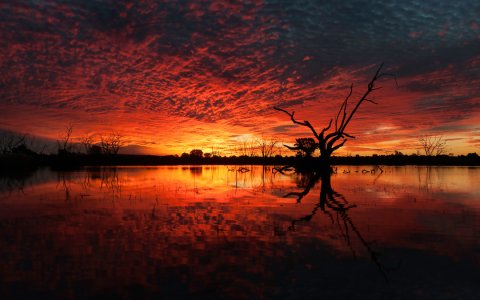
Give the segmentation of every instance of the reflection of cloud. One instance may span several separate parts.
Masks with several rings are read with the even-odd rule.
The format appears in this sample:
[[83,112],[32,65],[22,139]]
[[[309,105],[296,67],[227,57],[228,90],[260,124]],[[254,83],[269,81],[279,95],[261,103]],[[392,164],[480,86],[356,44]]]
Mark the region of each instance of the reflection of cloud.
[[[0,30],[2,34],[0,64],[0,116],[9,118],[0,125],[11,130],[15,127],[51,137],[56,129],[73,119],[83,131],[97,130],[98,126],[121,128],[126,134],[144,139],[161,139],[170,142],[181,137],[181,142],[199,146],[207,142],[203,136],[193,142],[200,132],[184,133],[199,124],[205,136],[216,136],[219,140],[231,134],[277,134],[292,135],[283,119],[271,110],[273,105],[294,109],[308,117],[325,119],[333,114],[339,101],[345,96],[345,87],[354,80],[359,88],[372,71],[370,67],[384,60],[399,77],[400,88],[393,88],[394,84],[384,83],[385,90],[377,92],[381,105],[363,110],[351,129],[359,132],[370,131],[369,124],[377,118],[388,119],[400,127],[400,135],[406,138],[413,133],[412,123],[425,130],[446,122],[455,123],[478,114],[479,82],[479,30],[475,23],[479,7],[467,2],[438,4],[434,7],[424,7],[414,0],[393,4],[380,1],[350,2],[320,2],[308,0],[284,3],[252,1],[184,2],[180,3],[149,1],[134,3],[107,0],[62,2],[58,1],[14,3],[0,5]],[[28,114],[36,124],[19,124]],[[416,122],[423,113],[433,119]],[[171,148],[157,148],[161,152],[177,152]],[[36,113],[20,112],[27,107]],[[363,137],[355,143],[363,143]]]

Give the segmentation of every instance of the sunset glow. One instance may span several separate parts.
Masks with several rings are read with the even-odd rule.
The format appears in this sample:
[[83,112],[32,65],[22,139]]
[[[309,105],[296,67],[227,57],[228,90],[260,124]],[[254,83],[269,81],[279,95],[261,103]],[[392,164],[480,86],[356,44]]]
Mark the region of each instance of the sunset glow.
[[394,4],[383,1],[367,1],[362,4],[332,1],[229,1],[61,1],[1,1],[0,11],[0,131],[12,131],[54,141],[72,123],[74,139],[116,131],[127,141],[123,153],[178,154],[197,148],[229,155],[235,154],[233,150],[241,141],[273,137],[283,143],[293,143],[296,137],[311,136],[304,128],[293,125],[287,116],[272,109],[274,105],[293,111],[299,119],[311,121],[318,129],[326,126],[347,94],[350,84],[354,84],[354,96],[361,94],[378,65],[384,61],[386,72],[396,74],[396,79],[383,77],[378,84],[383,87],[372,94],[377,104],[365,103],[349,126],[349,133],[357,137],[350,140],[337,154],[385,154],[396,150],[413,154],[419,149],[418,137],[424,135],[442,135],[447,142],[447,153],[464,154],[480,151],[480,3],[454,2],[426,5],[414,0]]

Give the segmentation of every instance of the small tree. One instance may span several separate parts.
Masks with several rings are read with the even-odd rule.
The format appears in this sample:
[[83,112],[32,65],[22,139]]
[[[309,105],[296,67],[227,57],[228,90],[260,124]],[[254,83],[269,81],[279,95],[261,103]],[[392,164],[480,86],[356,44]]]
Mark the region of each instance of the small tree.
[[446,153],[446,141],[442,139],[444,138],[441,136],[432,136],[427,135],[420,137],[418,140],[425,153],[425,155],[430,156],[437,155],[441,155]]
[[[306,127],[310,130],[317,141],[321,159],[319,168],[330,169],[330,160],[332,153],[342,147],[349,138],[355,138],[346,132],[346,129],[353,117],[364,102],[377,103],[368,98],[371,93],[380,87],[375,87],[376,81],[385,76],[392,76],[394,75],[380,72],[383,66],[383,62],[376,71],[373,77],[368,84],[365,92],[359,98],[350,113],[346,110],[353,92],[353,83],[350,87],[350,90],[347,96],[342,103],[335,117],[330,119],[328,125],[318,132],[309,121],[298,121],[294,116],[294,112],[291,113],[284,109],[276,107],[273,108],[288,115],[293,123],[299,125]],[[335,130],[331,130],[333,124]]]
[[109,135],[105,136],[102,135],[100,138],[100,144],[102,149],[102,153],[108,155],[115,155],[117,154],[124,143],[122,139],[124,138],[118,133],[116,132],[111,132]]
[[200,149],[194,149],[190,151],[190,157],[195,158],[199,158],[203,157],[203,151]]
[[295,143],[293,147],[286,145],[285,145],[288,149],[292,150],[297,151],[297,155],[303,157],[311,157],[314,152],[318,147],[318,145],[313,138],[297,138]]

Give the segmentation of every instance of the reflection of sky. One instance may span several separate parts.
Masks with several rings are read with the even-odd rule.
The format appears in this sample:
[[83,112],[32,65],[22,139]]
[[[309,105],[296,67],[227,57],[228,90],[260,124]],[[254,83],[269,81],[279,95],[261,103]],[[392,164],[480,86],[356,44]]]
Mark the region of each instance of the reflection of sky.
[[[281,197],[287,193],[301,190],[302,178],[284,175],[257,166],[244,173],[232,172],[233,166],[172,166],[168,167],[135,167],[107,168],[93,167],[73,172],[54,172],[45,170],[27,179],[0,179],[0,287],[7,292],[7,298],[35,298],[40,294],[51,293],[63,299],[73,294],[88,298],[99,293],[115,293],[110,298],[135,298],[143,292],[155,292],[155,298],[191,298],[184,295],[200,298],[254,298],[260,294],[273,299],[300,295],[303,300],[326,294],[345,299],[376,295],[401,295],[406,297],[462,294],[477,295],[478,251],[479,247],[480,199],[475,193],[480,175],[479,168],[384,167],[384,174],[362,174],[363,167],[341,166],[332,178],[333,188],[357,207],[349,209],[347,219],[330,209],[323,213],[319,208],[308,222],[299,220],[311,214],[319,200],[318,185],[298,204],[295,199]],[[388,283],[371,260],[373,254],[387,274]],[[9,297],[8,290],[20,290],[13,295],[27,295],[32,297]],[[428,173],[433,178],[428,185],[423,185]],[[344,174],[342,168],[349,168],[351,174]],[[473,179],[468,183],[463,182],[466,177]],[[349,224],[346,232],[343,221]],[[7,186],[17,188],[4,191]]]
[[415,0],[392,3],[381,1],[222,1],[178,1],[162,3],[155,1],[53,1],[12,1],[0,4],[0,129],[10,129],[55,139],[70,121],[75,125],[74,135],[103,133],[113,128],[126,136],[133,151],[150,151],[156,153],[178,153],[196,147],[224,149],[246,134],[265,137],[274,135],[288,143],[302,130],[289,126],[289,120],[271,110],[274,105],[296,110],[298,115],[311,120],[319,119],[318,126],[324,125],[345,95],[345,88],[353,81],[360,92],[373,67],[382,61],[398,76],[399,87],[392,81],[381,82],[384,88],[374,94],[380,104],[363,107],[349,132],[360,137],[348,143],[347,152],[395,150],[410,151],[415,147],[415,137],[421,134],[438,134],[450,139],[451,152],[474,152],[479,142],[479,55],[480,41],[479,4],[468,1],[445,2],[427,5]]
[[[433,193],[443,194],[447,200],[450,195],[461,194],[466,196],[458,201],[473,200],[479,195],[476,187],[480,185],[480,178],[478,174],[480,170],[478,167],[457,167],[453,166],[445,167],[406,166],[396,167],[384,167],[385,173],[380,173],[378,168],[373,168],[370,166],[337,166],[338,175],[334,177],[334,185],[339,185],[354,192],[357,185],[363,185],[365,190],[395,197],[395,193],[422,193],[427,196]],[[361,171],[373,169],[375,173],[363,175]],[[349,187],[349,184],[354,178],[355,184]],[[343,174],[344,170],[350,172],[350,174]]]
[[[83,212],[96,214],[117,215],[115,222],[124,223],[122,215],[133,211],[162,220],[159,224],[171,224],[172,228],[163,228],[172,236],[196,236],[200,234],[213,238],[221,230],[227,236],[243,236],[263,240],[270,240],[272,232],[281,233],[293,241],[299,238],[313,238],[321,240],[342,253],[350,253],[346,243],[337,237],[340,233],[334,211],[330,209],[333,219],[319,210],[310,222],[298,222],[295,233],[287,231],[292,221],[310,214],[319,200],[319,185],[298,204],[295,198],[282,198],[289,192],[303,190],[297,177],[284,175],[257,166],[244,173],[232,171],[234,166],[179,166],[142,168],[131,167],[117,168],[92,168],[80,172],[53,173],[45,171],[25,181],[25,186],[11,185],[21,189],[6,190],[7,182],[2,182],[2,197],[0,218],[40,216],[44,217],[71,214],[81,219]],[[349,211],[349,216],[364,236],[380,241],[385,246],[432,250],[453,255],[461,255],[454,249],[440,244],[462,245],[464,251],[476,243],[476,229],[479,225],[480,199],[476,192],[480,179],[479,169],[463,167],[430,168],[424,167],[385,167],[385,173],[362,174],[363,167],[340,166],[337,174],[332,176],[332,184],[335,191],[343,195],[349,203],[358,206]],[[420,235],[427,235],[434,238],[424,242],[410,239]],[[360,241],[352,238],[352,243],[361,249]],[[351,174],[342,174],[343,169],[349,169]]]

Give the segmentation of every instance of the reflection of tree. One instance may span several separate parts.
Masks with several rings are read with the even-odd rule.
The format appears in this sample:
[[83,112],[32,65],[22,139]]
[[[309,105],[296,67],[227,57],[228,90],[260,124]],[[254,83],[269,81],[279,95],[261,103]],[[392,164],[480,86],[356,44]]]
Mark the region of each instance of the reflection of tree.
[[115,200],[117,196],[122,190],[122,182],[118,175],[116,167],[92,167],[87,169],[87,174],[80,183],[83,188],[84,194],[80,195],[82,197],[89,196],[89,191],[95,186],[94,183],[100,181],[100,190],[106,190],[112,192],[112,200]]
[[270,166],[267,166],[263,165],[262,168],[261,185],[261,189],[263,193],[264,191],[265,193],[267,180],[268,180],[268,184],[272,187],[274,186],[273,176],[272,169]]
[[3,192],[4,190],[8,191],[9,195],[13,192],[16,191],[20,192],[20,193],[24,194],[24,189],[26,185],[27,179],[32,174],[30,173],[17,173],[13,172],[15,173],[10,174],[9,173],[7,177],[5,174],[0,174],[0,192]]
[[[64,192],[64,198],[66,203],[71,204],[75,203],[78,200],[82,200],[86,197],[89,197],[99,192],[97,189],[101,191],[105,191],[107,196],[113,200],[119,199],[122,189],[123,181],[118,177],[117,168],[92,167],[87,169],[85,176],[77,177],[73,172],[57,172],[57,180],[56,189],[60,190]],[[80,187],[81,191],[80,192],[74,187]]]
[[189,168],[190,172],[193,176],[201,176],[203,171],[203,170],[202,166],[194,166]]
[[378,253],[372,249],[370,244],[363,236],[347,212],[352,208],[356,207],[356,205],[349,204],[345,197],[341,194],[335,191],[331,186],[331,175],[328,173],[314,171],[305,173],[296,173],[299,177],[304,189],[299,192],[290,192],[283,197],[288,197],[295,196],[297,199],[297,203],[301,203],[302,199],[307,196],[319,181],[321,182],[319,202],[315,206],[310,213],[297,219],[292,220],[289,230],[294,231],[297,224],[301,222],[308,222],[320,211],[330,217],[332,224],[336,223],[343,238],[352,252],[353,256],[356,256],[355,251],[351,243],[351,233],[353,233],[365,248],[369,254],[371,259],[378,268],[382,275],[386,278],[385,270],[378,258]]
[[113,200],[115,200],[117,193],[118,195],[121,191],[121,186],[122,188],[121,182],[118,176],[116,168],[111,168],[104,170],[103,169],[100,175],[101,182],[100,187],[100,189],[106,189],[112,192],[112,196]]
[[236,189],[239,188],[246,188],[244,187],[252,188],[254,191],[264,193],[268,189],[273,189],[277,188],[274,181],[275,175],[278,171],[275,167],[273,168],[269,166],[264,165],[260,166],[241,166],[227,167],[227,185],[230,181],[230,177],[233,177],[232,180]]
[[298,172],[297,181],[296,179],[297,185],[297,187],[304,188],[303,191],[299,192],[291,192],[285,195],[285,197],[289,197],[293,196],[297,197],[297,203],[300,203],[305,196],[310,193],[311,190],[316,184],[320,178],[320,173],[305,174],[299,173]]
[[58,176],[57,189],[61,184],[61,188],[64,192],[65,202],[68,204],[72,203],[71,202],[71,189],[70,185],[71,181],[71,178],[69,173],[61,172],[58,173]]
[[440,179],[440,175],[438,169],[431,166],[427,166],[423,167],[417,167],[418,177],[419,189],[421,189],[425,191],[425,192],[429,192],[433,188],[435,181]]

